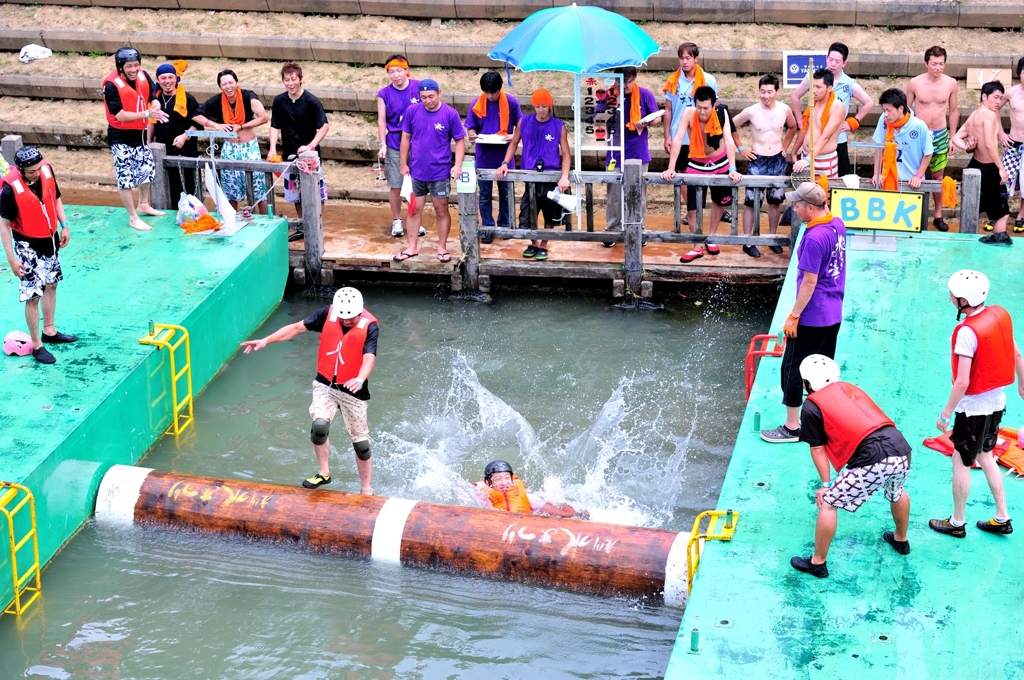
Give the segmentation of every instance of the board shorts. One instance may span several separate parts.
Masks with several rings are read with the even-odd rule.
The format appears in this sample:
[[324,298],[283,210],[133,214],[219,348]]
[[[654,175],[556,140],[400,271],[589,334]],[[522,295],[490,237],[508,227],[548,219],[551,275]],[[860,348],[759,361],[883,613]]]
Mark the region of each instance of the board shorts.
[[829,154],[815,156],[814,161],[815,175],[823,175],[830,179],[839,178],[839,163],[838,152],[835,151]]
[[1024,142],[1010,140],[1010,145],[1005,148],[1002,159],[1003,165],[1008,174],[1008,180],[1007,184],[1010,198],[1014,195],[1015,190],[1019,188],[1023,197],[1024,195],[1024,173],[1021,172],[1022,160],[1024,160]]
[[994,222],[1009,214],[1008,198],[1006,189],[1001,180],[999,170],[995,163],[982,163],[973,158],[967,167],[971,169],[978,169],[981,173],[981,187],[979,203],[979,213],[985,213],[989,221]]
[[314,381],[312,402],[308,412],[313,420],[320,419],[332,421],[338,412],[342,414],[346,429],[353,443],[369,440],[369,431],[367,415],[367,402],[359,399],[344,390],[328,386],[318,381]]
[[386,183],[389,189],[401,189],[404,178],[400,171],[400,150],[387,147],[384,163],[384,168]]
[[823,494],[822,501],[836,508],[855,512],[880,489],[884,489],[885,498],[891,503],[899,501],[903,495],[903,488],[909,469],[909,458],[904,455],[894,455],[886,458],[878,463],[863,467],[849,468],[840,473],[831,487]]
[[[221,158],[227,160],[254,161],[262,161],[260,148],[257,140],[253,139],[248,142],[234,143],[225,141],[222,147]],[[221,170],[221,177],[222,188],[226,197],[230,200],[241,202],[247,202],[246,179],[246,173],[242,171],[235,171]],[[267,187],[264,173],[253,173],[254,198],[266,200]]]
[[155,162],[153,154],[148,145],[133,146],[122,144],[114,144],[110,146],[112,152],[117,185],[117,189],[133,189],[143,184],[152,183],[155,173]]
[[981,452],[991,452],[996,447],[1001,419],[1006,410],[1004,409],[994,413],[969,416],[962,412],[956,412],[954,420],[950,440],[966,467],[971,467]]
[[416,197],[424,197],[429,193],[432,198],[447,198],[450,193],[450,184],[448,179],[444,179],[435,181],[422,181],[412,178],[412,185],[413,195]]
[[29,243],[15,239],[13,243],[16,258],[24,268],[19,285],[19,302],[26,302],[43,296],[45,287],[63,280],[59,257],[59,252],[55,250],[54,255],[49,257],[39,255]]
[[[754,160],[748,162],[747,175],[782,176],[787,175],[787,160],[784,151],[772,156],[763,156],[757,155]],[[761,188],[761,199],[764,200],[767,192],[767,202],[772,205],[781,205],[785,200],[786,188],[774,187],[766,190]],[[746,188],[745,202],[752,205],[754,200],[754,189]]]
[[949,131],[945,127],[941,129],[932,131],[932,140],[934,149],[932,157],[928,168],[928,172],[937,172],[945,169],[948,162],[948,156],[950,145]]
[[[727,154],[724,150],[719,156],[707,159],[688,158],[685,174],[694,175],[727,175],[729,171],[728,158]],[[711,186],[704,193],[704,201],[706,205],[706,195],[710,193],[712,201],[719,206],[726,206],[732,203],[732,187],[720,186]],[[693,211],[697,209],[697,188],[692,186],[687,190],[687,211]]]
[[[301,196],[299,176],[299,171],[292,171],[284,175],[284,201],[290,203],[301,203]],[[318,172],[319,178],[320,200],[322,204],[327,201],[327,189],[323,173],[323,169],[321,165]]]

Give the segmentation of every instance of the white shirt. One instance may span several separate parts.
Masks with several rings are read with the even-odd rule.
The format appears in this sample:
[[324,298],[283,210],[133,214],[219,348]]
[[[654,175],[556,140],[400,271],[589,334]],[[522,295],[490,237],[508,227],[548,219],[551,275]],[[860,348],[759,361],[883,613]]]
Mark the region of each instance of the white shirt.
[[[1005,409],[1006,397],[1002,386],[979,394],[964,396],[957,405],[955,409],[956,413],[963,413],[967,416],[988,415]],[[973,359],[978,347],[978,341],[976,333],[969,326],[962,326],[956,336],[956,343],[954,349],[956,355],[968,357]],[[969,316],[973,316],[984,310],[984,306]]]

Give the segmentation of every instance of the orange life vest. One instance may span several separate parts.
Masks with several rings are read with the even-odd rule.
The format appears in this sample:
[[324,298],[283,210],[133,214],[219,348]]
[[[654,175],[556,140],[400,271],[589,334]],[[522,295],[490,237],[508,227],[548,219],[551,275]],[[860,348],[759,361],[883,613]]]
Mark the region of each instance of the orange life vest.
[[319,375],[333,384],[341,385],[353,378],[357,378],[362,365],[364,344],[370,324],[378,322],[376,318],[364,309],[354,327],[344,334],[340,318],[332,321],[333,305],[328,309],[328,319],[320,335],[317,368]]
[[41,199],[33,192],[18,170],[12,167],[0,184],[8,184],[13,190],[18,210],[17,218],[11,223],[12,229],[21,235],[30,238],[49,238],[58,231],[58,218],[56,210],[56,185],[51,167],[47,163],[43,163],[40,170]]
[[870,434],[886,426],[894,426],[893,422],[871,399],[864,391],[854,385],[840,381],[831,384],[810,394],[807,399],[819,407],[822,413],[827,441],[825,445],[826,454],[837,473],[846,465],[861,442]]
[[967,317],[953,332],[951,358],[953,381],[957,379],[959,356],[955,352],[957,334],[964,325],[971,328],[977,336],[978,344],[970,369],[970,380],[966,395],[974,395],[1014,383],[1015,374],[1014,345],[1012,321],[1006,310],[998,306],[986,306],[981,312]]
[[486,495],[493,508],[505,511],[529,514],[533,512],[524,484],[517,476],[513,474],[513,486],[506,492],[502,492],[490,486],[483,480],[479,481],[475,486]]
[[[137,73],[134,88],[129,86],[123,76],[116,69],[104,79],[100,89],[104,89],[107,83],[111,82],[115,85],[120,96],[123,110],[132,113],[139,113],[148,109],[150,91],[148,78],[145,72],[141,70]],[[108,124],[115,129],[124,130],[145,130],[148,125],[148,119],[142,119],[131,121],[120,121],[110,111],[104,99],[104,106]]]

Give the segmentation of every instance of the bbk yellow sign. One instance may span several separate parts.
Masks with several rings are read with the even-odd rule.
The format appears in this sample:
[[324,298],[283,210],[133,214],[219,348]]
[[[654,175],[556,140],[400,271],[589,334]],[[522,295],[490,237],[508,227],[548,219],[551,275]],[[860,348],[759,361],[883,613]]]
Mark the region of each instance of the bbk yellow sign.
[[921,232],[925,193],[896,192],[857,189],[835,188],[831,191],[830,207],[832,214],[842,219],[846,227],[855,229],[909,232]]

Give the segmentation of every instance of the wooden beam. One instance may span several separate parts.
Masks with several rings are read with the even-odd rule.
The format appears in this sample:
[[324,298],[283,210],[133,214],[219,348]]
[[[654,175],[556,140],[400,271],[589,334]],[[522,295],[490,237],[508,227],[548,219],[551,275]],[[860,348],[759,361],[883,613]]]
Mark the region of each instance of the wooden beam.
[[627,292],[632,297],[639,296],[643,269],[642,252],[642,237],[646,215],[646,189],[642,176],[642,162],[638,159],[628,159],[623,162],[622,195],[624,209],[623,213],[624,257],[624,270]]
[[960,210],[960,224],[959,229],[960,233],[969,233],[974,234],[978,233],[980,202],[981,178],[980,170],[974,169],[966,169],[963,174]]
[[[300,198],[303,209],[303,225],[305,256],[304,258],[307,271],[312,276],[319,277],[322,267],[322,257],[324,250],[324,242],[322,224],[322,212],[320,199],[319,176],[316,172],[310,173],[299,170]],[[299,158],[319,163],[319,157],[316,151],[308,151],[300,154]]]
[[462,272],[462,287],[471,290],[479,290],[479,282],[480,243],[478,233],[478,195],[476,191],[472,193],[458,193],[459,228],[460,232],[460,247],[465,256],[461,266]]

